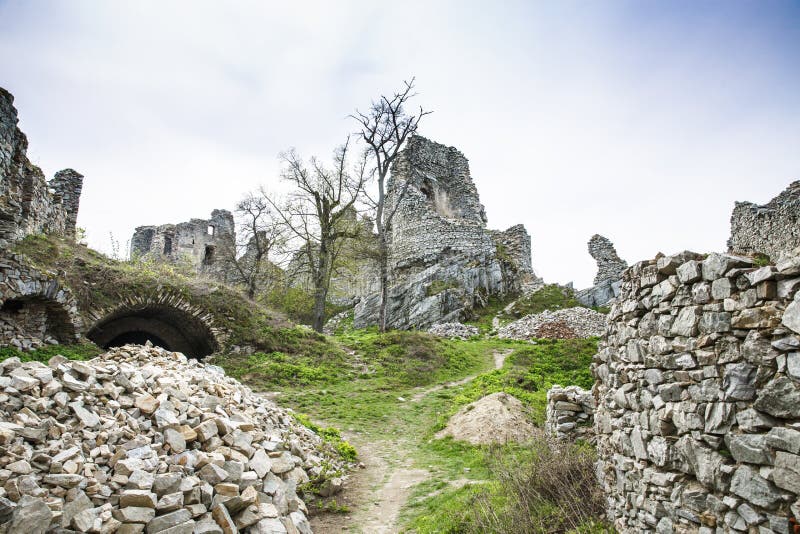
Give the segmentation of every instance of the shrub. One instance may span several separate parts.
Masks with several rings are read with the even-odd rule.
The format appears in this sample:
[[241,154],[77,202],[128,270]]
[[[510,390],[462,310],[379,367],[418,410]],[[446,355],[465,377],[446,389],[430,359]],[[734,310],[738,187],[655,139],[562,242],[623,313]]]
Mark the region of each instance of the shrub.
[[494,447],[486,453],[491,483],[466,487],[444,493],[436,498],[436,506],[430,505],[431,513],[417,518],[413,523],[414,530],[420,534],[438,532],[473,534],[490,532],[500,534],[527,534],[581,532],[612,532],[611,527],[603,522],[604,497],[595,477],[594,464],[595,458],[594,451],[588,445],[565,445],[549,443],[542,436],[523,446],[512,449],[508,447]]

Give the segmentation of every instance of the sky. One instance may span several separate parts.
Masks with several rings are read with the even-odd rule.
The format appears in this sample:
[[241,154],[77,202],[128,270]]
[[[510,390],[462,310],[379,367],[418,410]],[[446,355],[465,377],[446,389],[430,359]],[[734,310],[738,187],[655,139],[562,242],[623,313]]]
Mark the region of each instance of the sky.
[[273,2],[0,0],[0,85],[14,94],[22,130],[29,136],[29,158],[49,176],[68,166],[86,175],[77,225],[86,229],[90,246],[111,253],[114,239],[123,253],[135,227],[209,217],[213,208],[232,208],[245,193],[261,186],[279,191],[280,153],[294,146],[302,155],[327,158],[356,126],[347,115],[416,77],[416,103],[433,112],[420,124],[420,134],[464,152],[493,229],[523,223],[532,237],[533,267],[547,281],[589,287],[597,269],[586,244],[595,232],[610,238],[628,263],[686,249],[704,252],[725,250],[734,201],[767,202],[800,176],[800,1],[652,1],[404,1]]

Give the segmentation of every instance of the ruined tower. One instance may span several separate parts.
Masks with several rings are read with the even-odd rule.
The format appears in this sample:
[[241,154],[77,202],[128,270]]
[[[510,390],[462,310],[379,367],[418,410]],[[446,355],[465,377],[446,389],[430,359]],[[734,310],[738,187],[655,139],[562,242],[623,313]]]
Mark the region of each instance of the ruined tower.
[[[489,297],[520,291],[524,284],[536,279],[531,267],[530,252],[530,238],[521,224],[503,232],[486,230],[487,217],[471,175],[467,158],[455,148],[446,146],[417,135],[413,136],[393,164],[391,177],[387,184],[388,212],[396,211],[390,227],[389,259],[390,283],[387,311],[387,325],[393,328],[425,327],[437,323],[464,319],[472,308],[483,305]],[[354,323],[358,326],[375,323],[380,300],[378,295],[372,295],[357,304]]]
[[28,235],[42,233],[74,239],[83,176],[71,169],[61,170],[48,184],[41,169],[32,163],[27,157],[28,139],[18,127],[18,118],[13,96],[0,87],[0,178],[0,245],[5,245]]

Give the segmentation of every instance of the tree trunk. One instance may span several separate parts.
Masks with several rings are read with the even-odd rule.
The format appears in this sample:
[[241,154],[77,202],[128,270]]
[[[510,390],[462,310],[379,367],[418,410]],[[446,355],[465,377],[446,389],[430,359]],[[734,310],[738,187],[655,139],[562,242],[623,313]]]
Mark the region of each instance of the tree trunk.
[[324,324],[326,295],[327,292],[324,287],[315,289],[314,297],[313,318],[313,329],[322,334]]
[[381,332],[386,332],[386,312],[388,297],[388,248],[385,237],[385,233],[379,234],[379,247],[380,287],[380,300],[378,325]]
[[324,324],[325,312],[325,306],[327,298],[328,286],[330,267],[330,258],[327,245],[324,240],[320,246],[318,265],[315,273],[314,286],[313,329],[318,332],[322,333]]

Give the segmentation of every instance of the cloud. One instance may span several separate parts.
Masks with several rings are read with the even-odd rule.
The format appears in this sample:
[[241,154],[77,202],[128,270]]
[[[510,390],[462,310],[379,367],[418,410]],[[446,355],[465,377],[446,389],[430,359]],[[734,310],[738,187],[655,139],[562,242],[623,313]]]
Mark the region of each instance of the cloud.
[[413,1],[395,5],[366,2],[87,2],[0,2],[0,66],[4,86],[15,94],[23,130],[30,136],[30,157],[50,174],[69,165],[87,175],[78,223],[88,229],[91,245],[109,250],[108,232],[124,243],[137,225],[166,223],[207,216],[213,208],[231,207],[245,192],[263,184],[274,188],[280,172],[276,154],[293,145],[303,154],[327,157],[353,127],[346,115],[415,74],[422,104],[435,112],[422,125],[422,134],[460,149],[468,158],[493,228],[523,222],[533,236],[534,266],[547,280],[590,285],[595,269],[585,244],[595,231],[608,236],[629,262],[685,248],[723,250],[734,200],[768,201],[800,174],[800,102],[795,54],[800,45],[797,3],[703,2],[588,4],[584,2],[533,3],[435,2]]

